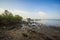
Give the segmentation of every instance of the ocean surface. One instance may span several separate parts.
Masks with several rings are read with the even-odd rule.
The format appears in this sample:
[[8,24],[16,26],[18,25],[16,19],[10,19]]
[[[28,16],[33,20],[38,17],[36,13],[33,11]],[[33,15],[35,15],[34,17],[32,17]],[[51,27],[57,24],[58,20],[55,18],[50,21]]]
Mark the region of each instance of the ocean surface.
[[36,22],[44,24],[48,26],[60,26],[60,19],[41,19],[43,20],[36,21]]

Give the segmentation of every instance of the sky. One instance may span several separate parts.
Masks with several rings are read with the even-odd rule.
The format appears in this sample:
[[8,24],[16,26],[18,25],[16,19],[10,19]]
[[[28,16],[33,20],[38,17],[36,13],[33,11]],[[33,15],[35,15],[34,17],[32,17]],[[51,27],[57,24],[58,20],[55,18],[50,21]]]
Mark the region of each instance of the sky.
[[12,15],[16,15],[17,14],[23,17],[23,18],[27,18],[40,19],[60,19],[60,0],[0,0],[0,14],[4,12],[4,10],[7,10],[11,12],[12,13],[14,14]]

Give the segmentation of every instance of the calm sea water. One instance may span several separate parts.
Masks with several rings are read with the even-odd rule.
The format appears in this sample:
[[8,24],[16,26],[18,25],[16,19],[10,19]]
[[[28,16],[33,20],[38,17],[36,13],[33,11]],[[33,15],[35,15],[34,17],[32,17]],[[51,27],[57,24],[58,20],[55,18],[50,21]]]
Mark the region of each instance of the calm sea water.
[[44,20],[36,21],[36,22],[44,24],[50,26],[48,25],[55,26],[60,26],[60,19],[42,19]]

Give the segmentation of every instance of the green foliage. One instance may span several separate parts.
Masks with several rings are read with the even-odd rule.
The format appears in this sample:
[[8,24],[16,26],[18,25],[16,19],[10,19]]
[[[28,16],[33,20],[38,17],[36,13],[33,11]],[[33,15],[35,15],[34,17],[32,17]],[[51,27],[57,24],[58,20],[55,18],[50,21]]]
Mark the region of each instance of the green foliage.
[[5,11],[4,13],[0,15],[0,26],[6,26],[15,25],[21,22],[19,21],[22,21],[22,17],[18,15],[13,16],[13,14],[6,10]]

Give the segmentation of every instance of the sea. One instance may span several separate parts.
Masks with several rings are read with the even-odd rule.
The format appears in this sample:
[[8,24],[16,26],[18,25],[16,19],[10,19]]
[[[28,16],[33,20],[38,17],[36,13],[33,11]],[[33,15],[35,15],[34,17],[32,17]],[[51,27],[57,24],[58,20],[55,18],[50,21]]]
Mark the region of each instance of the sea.
[[48,26],[60,26],[60,19],[43,19],[36,21],[36,22],[44,24]]

